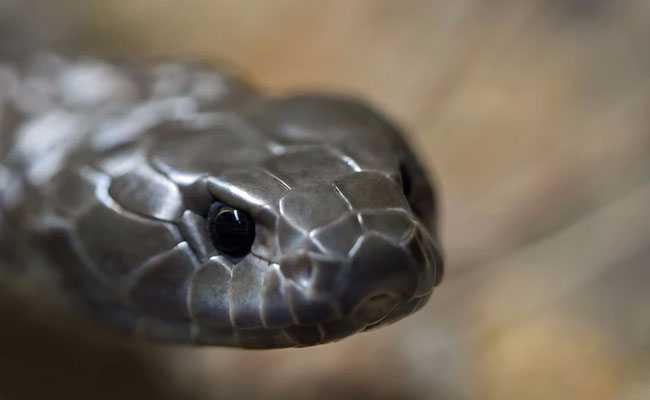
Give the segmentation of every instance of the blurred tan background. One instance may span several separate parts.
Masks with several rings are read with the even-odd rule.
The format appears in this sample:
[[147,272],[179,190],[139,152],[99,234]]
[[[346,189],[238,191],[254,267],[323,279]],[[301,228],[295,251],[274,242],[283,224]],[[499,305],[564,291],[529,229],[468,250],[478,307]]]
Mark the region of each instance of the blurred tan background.
[[[368,98],[404,126],[421,157],[434,172],[442,194],[442,236],[449,261],[446,279],[423,311],[391,327],[312,349],[261,352],[205,348],[195,349],[148,346],[115,350],[113,345],[99,345],[101,350],[74,355],[90,341],[84,336],[54,344],[63,354],[34,358],[41,374],[62,383],[51,393],[90,393],[96,381],[121,392],[121,396],[190,399],[248,398],[281,399],[605,399],[638,400],[650,398],[650,66],[650,2],[643,0],[361,0],[350,1],[236,0],[97,0],[81,2],[63,0],[56,2],[36,1],[17,19],[5,19],[60,46],[95,54],[144,58],[169,56],[235,63],[262,87],[277,93],[304,87],[350,92]],[[26,385],[13,378],[9,398],[20,398]],[[6,10],[24,9],[24,2],[4,0]],[[58,361],[76,365],[68,374]],[[29,361],[24,374],[31,377]]]

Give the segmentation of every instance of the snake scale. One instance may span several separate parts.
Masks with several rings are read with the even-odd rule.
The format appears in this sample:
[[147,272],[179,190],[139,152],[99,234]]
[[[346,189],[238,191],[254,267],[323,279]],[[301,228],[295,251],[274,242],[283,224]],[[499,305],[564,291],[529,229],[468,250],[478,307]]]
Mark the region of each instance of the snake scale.
[[397,128],[373,108],[356,98],[307,92],[278,96],[265,95],[230,70],[197,63],[161,62],[157,64],[136,64],[42,54],[25,63],[0,63],[0,247],[3,276],[28,275],[47,282],[79,309],[111,326],[145,338],[179,343],[257,348],[300,347],[329,342],[396,321],[422,307],[443,276],[443,262],[435,228],[435,197],[427,175]]

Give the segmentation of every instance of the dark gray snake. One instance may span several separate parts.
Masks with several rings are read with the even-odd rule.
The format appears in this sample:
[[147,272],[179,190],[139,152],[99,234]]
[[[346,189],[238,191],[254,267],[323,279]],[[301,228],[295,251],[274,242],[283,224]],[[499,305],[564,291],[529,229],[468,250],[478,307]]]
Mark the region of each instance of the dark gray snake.
[[111,325],[148,338],[185,343],[262,348],[305,346],[332,341],[397,320],[423,307],[443,275],[443,264],[435,230],[435,198],[425,173],[397,129],[387,119],[357,99],[323,94],[300,94],[283,97],[266,97],[228,71],[197,64],[165,63],[151,66],[110,63],[92,59],[69,60],[55,55],[43,55],[24,65],[0,64],[0,246],[3,276],[30,275],[55,282],[60,292]]

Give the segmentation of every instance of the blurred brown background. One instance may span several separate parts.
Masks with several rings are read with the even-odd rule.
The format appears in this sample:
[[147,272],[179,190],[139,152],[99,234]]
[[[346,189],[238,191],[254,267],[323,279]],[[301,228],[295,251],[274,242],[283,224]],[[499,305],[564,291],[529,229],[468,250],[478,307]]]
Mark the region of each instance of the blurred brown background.
[[[0,2],[0,18],[52,44],[91,53],[143,58],[171,56],[233,62],[261,86],[275,92],[307,87],[349,92],[366,97],[390,114],[405,128],[422,158],[434,172],[442,192],[442,234],[449,262],[446,280],[423,311],[391,327],[318,348],[262,352],[206,348],[128,347],[100,344],[86,352],[87,336],[55,342],[56,331],[45,330],[35,357],[22,370],[5,366],[13,375],[0,375],[0,387],[12,387],[9,398],[27,398],[34,379],[54,397],[75,393],[91,395],[96,381],[120,394],[116,398],[156,398],[201,399],[235,398],[508,399],[650,399],[650,58],[650,2],[643,0],[366,0],[345,1],[251,0],[156,0],[30,1],[4,0]],[[29,374],[33,365],[58,384],[50,387]],[[12,345],[1,340],[0,364]],[[43,348],[61,350],[51,357]]]

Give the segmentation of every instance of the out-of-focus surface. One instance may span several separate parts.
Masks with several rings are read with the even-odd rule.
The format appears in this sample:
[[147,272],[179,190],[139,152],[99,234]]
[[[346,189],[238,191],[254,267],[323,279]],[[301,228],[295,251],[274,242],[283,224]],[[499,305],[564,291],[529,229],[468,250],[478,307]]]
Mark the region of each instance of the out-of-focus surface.
[[[650,48],[650,3],[644,0],[613,1],[577,0],[450,0],[272,1],[194,0],[181,3],[163,0],[92,0],[79,9],[72,0],[32,2],[37,13],[21,11],[40,33],[47,18],[55,18],[62,42],[87,52],[133,58],[186,57],[235,63],[261,86],[275,92],[304,87],[356,93],[372,101],[402,123],[426,164],[434,170],[442,193],[442,235],[449,259],[446,279],[425,309],[396,325],[318,348],[267,352],[147,346],[143,349],[87,351],[83,340],[56,342],[55,348],[68,363],[52,363],[41,341],[30,335],[22,346],[50,360],[43,368],[62,374],[76,360],[105,374],[79,374],[78,380],[101,379],[140,393],[137,382],[121,379],[122,365],[136,364],[145,387],[155,386],[172,398],[240,398],[623,399],[650,399],[650,198]],[[30,369],[5,360],[18,339],[0,343],[0,396],[4,379],[19,382]],[[22,7],[0,0],[0,10],[7,11]],[[123,360],[102,368],[109,355]],[[58,380],[73,386],[76,379]],[[8,398],[20,398],[14,389]]]

